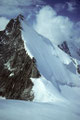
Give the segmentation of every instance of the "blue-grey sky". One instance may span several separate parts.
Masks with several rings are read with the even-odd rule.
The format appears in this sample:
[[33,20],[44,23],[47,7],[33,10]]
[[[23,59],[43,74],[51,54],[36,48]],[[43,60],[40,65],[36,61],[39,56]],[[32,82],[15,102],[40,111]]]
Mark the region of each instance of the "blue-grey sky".
[[44,0],[46,3],[52,7],[54,8],[52,9],[55,9],[59,15],[67,16],[74,21],[79,21],[80,19],[80,0]]
[[[11,17],[9,18],[16,16],[21,13],[22,14],[26,16],[27,14],[28,13],[32,11],[35,11],[36,7],[36,5],[39,5],[39,3],[42,7],[45,3],[45,5],[49,5],[56,11],[58,15],[67,16],[73,21],[80,21],[80,0],[21,0],[23,1],[19,0],[0,0],[0,16],[2,16]],[[33,8],[34,6],[34,10],[32,10]]]

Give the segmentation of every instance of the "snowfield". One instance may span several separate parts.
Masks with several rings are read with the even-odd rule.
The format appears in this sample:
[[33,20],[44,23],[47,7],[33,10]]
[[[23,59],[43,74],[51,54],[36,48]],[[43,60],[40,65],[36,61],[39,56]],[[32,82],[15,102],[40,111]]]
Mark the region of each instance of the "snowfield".
[[61,102],[57,103],[58,102],[53,103],[49,104],[51,103],[35,103],[31,102],[17,101],[13,100],[15,101],[9,100],[0,100],[0,120],[80,120],[80,105],[75,105],[77,106],[73,105],[73,106],[70,104],[63,102],[62,104]]

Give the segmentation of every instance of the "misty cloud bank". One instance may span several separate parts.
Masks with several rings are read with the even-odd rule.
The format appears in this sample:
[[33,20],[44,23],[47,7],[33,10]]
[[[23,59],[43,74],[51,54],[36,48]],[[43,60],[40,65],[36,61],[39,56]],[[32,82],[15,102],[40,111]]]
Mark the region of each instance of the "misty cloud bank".
[[46,6],[42,8],[39,12],[36,17],[36,24],[34,26],[35,30],[40,34],[51,40],[51,41],[57,45],[58,44],[60,44],[64,41],[73,41],[80,42],[80,29],[79,25],[80,27],[80,22],[76,23],[73,22],[67,17],[57,15],[57,12],[54,10],[49,6]]
[[[19,14],[23,14],[23,15],[27,12],[29,5],[31,7],[33,5],[44,4],[43,0],[0,0],[0,16],[5,16],[9,17],[16,16]],[[29,7],[29,9],[30,9],[30,8]]]

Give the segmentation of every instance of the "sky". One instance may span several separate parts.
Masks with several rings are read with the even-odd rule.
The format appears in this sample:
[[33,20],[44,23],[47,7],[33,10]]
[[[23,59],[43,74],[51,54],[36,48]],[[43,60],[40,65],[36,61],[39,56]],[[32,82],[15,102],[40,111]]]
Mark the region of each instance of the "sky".
[[1,17],[5,16],[10,17],[18,15],[19,13],[23,14],[23,15],[27,13],[28,6],[41,4],[44,5],[44,4],[49,5],[55,10],[56,10],[57,14],[65,16],[67,16],[74,21],[79,21],[80,19],[80,0],[21,0],[23,1],[19,0],[0,0],[0,16],[3,16]]
[[48,4],[54,8],[58,13],[60,15],[66,16],[71,17],[69,18],[75,21],[76,21],[80,20],[80,0],[44,0],[47,1],[47,5]]

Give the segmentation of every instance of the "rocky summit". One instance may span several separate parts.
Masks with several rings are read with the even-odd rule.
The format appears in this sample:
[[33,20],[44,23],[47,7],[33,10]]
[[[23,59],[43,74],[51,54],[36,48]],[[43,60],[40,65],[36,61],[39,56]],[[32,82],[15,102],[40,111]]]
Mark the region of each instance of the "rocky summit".
[[20,15],[15,19],[11,19],[10,21],[6,27],[4,31],[0,31],[0,96],[4,96],[7,99],[15,99],[26,100],[30,100],[30,101],[34,99],[34,94],[32,90],[33,84],[30,78],[36,78],[40,77],[40,74],[37,68],[36,62],[35,58],[30,58],[30,57],[25,49],[24,45],[24,41],[22,40],[21,31],[22,31],[21,22],[19,22],[25,18],[21,15]]

